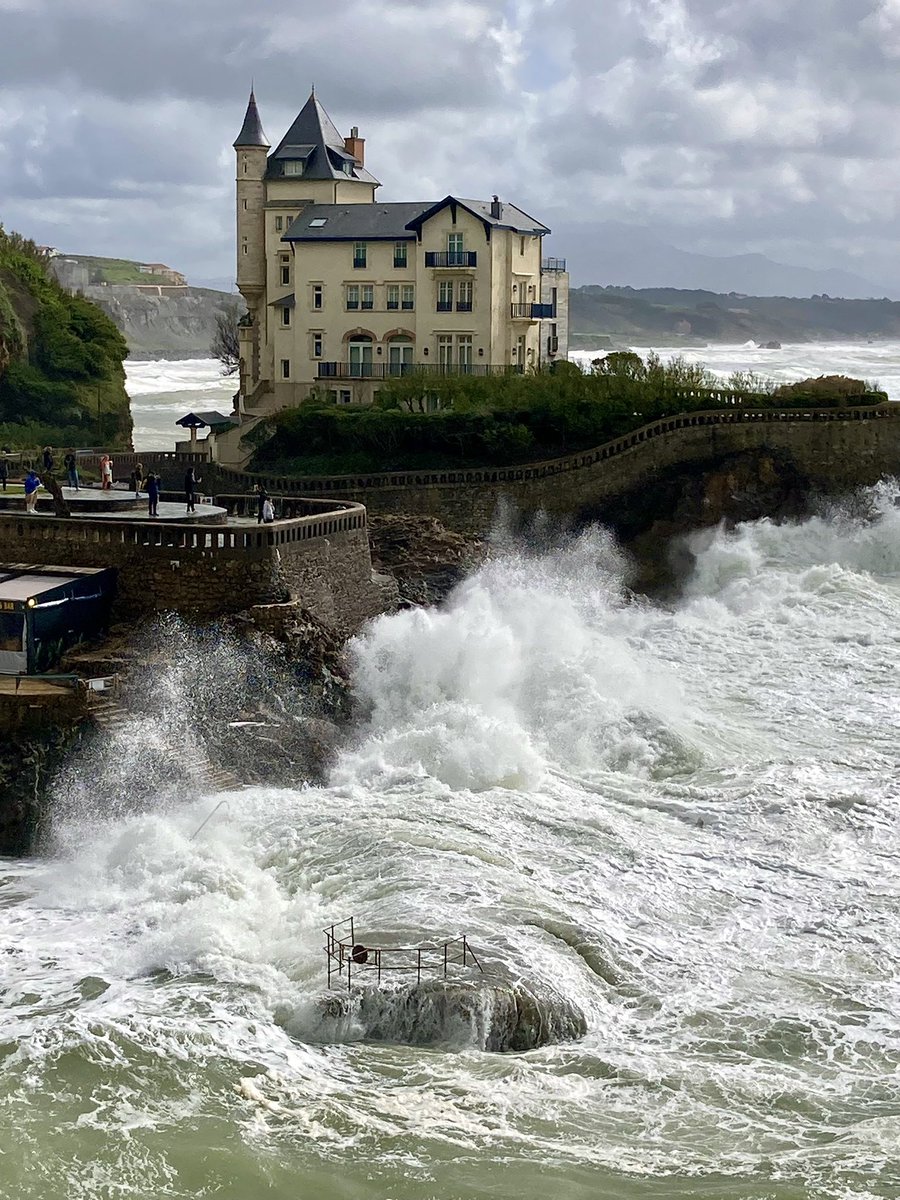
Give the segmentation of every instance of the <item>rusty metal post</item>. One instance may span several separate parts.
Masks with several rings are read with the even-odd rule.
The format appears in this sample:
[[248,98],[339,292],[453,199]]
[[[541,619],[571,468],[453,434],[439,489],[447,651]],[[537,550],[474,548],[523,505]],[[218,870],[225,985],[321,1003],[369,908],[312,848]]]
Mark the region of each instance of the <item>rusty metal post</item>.
[[465,967],[467,964],[467,944],[466,935],[463,935],[462,939],[463,961],[462,965]]
[[444,960],[443,973],[445,979],[447,977],[448,969],[448,944],[449,943],[445,942],[443,948],[443,958]]

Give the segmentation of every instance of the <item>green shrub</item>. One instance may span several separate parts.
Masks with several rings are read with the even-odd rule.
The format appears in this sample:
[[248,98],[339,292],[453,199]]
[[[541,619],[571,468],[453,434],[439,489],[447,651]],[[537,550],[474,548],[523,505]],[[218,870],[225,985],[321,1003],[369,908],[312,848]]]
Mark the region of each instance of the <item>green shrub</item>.
[[776,393],[748,390],[749,378],[738,377],[741,388],[724,389],[705,367],[678,358],[665,365],[653,353],[643,360],[629,354],[612,356],[608,367],[585,373],[572,364],[529,374],[510,373],[487,376],[440,376],[427,372],[386,380],[373,408],[339,408],[318,394],[299,407],[280,412],[255,431],[253,469],[315,474],[335,474],[397,470],[497,466],[557,457],[600,445],[657,419],[687,411],[742,407],[810,407],[882,402],[884,395],[823,386],[813,396],[792,387]]

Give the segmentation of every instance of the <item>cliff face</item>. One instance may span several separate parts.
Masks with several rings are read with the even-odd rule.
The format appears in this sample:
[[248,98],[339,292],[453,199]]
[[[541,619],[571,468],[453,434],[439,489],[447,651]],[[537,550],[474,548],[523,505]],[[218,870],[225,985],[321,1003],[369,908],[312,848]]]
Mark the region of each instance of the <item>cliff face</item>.
[[210,347],[214,336],[216,316],[224,308],[241,303],[240,297],[210,289],[191,287],[169,287],[114,285],[91,285],[84,288],[84,294],[106,312],[126,338],[130,358],[141,359],[167,358],[175,359],[212,357]]
[[114,324],[90,300],[65,292],[50,273],[49,262],[35,244],[17,234],[5,232],[0,225],[0,441],[11,448],[30,448],[42,444],[82,446],[100,443],[130,445],[132,425],[128,398],[124,386],[123,360],[128,348]]

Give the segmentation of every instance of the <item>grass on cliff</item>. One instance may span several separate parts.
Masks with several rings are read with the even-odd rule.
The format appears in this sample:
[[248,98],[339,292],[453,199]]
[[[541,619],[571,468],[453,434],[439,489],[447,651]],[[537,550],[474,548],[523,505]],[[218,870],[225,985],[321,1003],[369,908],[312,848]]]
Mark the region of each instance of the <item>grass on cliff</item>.
[[64,291],[49,272],[47,258],[32,241],[0,229],[0,442],[12,449],[25,449],[44,444],[83,446],[100,444],[129,445],[132,426],[124,379],[125,340],[111,320],[92,302]]
[[560,457],[602,444],[657,419],[687,411],[740,407],[811,407],[881,402],[886,396],[870,392],[864,382],[833,377],[778,389],[750,375],[735,375],[725,386],[703,367],[677,359],[665,365],[653,354],[645,360],[630,352],[609,355],[586,372],[573,364],[560,362],[554,370],[484,377],[416,375],[386,381],[373,408],[339,407],[320,396],[277,414],[255,428],[248,439],[257,446],[249,469],[260,472],[290,475],[336,475],[408,470],[435,470],[505,466]]

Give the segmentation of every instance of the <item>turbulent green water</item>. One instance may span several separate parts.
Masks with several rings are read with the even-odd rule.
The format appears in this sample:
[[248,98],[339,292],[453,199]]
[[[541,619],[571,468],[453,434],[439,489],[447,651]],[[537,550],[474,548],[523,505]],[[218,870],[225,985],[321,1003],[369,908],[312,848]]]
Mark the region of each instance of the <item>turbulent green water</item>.
[[[88,1197],[533,1198],[554,1197],[735,1200],[900,1197],[900,878],[898,872],[900,520],[888,485],[872,495],[881,515],[866,524],[836,513],[780,529],[764,523],[696,538],[697,567],[680,601],[666,608],[628,600],[619,558],[599,533],[548,553],[502,555],[463,586],[442,611],[404,613],[378,621],[356,644],[356,684],[370,715],[343,750],[329,788],[243,791],[190,841],[217,799],[161,795],[151,812],[73,804],[58,825],[52,855],[1,866],[0,1194],[25,1200],[81,1200]],[[557,993],[587,1016],[584,1038],[518,1055],[482,1050],[490,1009],[423,1013],[425,1047],[370,1040],[363,1015],[327,1020],[315,1003],[325,984],[321,927],[352,912],[370,938],[468,935],[494,974]],[[180,733],[137,724],[118,735],[125,783],[144,741]],[[402,1007],[386,996],[381,1025],[403,1031]],[[68,778],[89,788],[95,763],[88,753]]]

